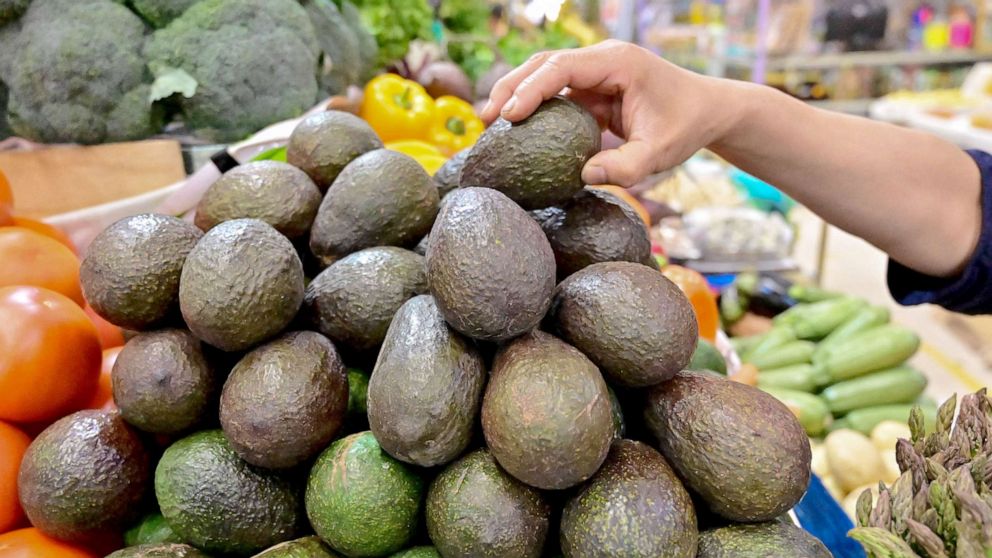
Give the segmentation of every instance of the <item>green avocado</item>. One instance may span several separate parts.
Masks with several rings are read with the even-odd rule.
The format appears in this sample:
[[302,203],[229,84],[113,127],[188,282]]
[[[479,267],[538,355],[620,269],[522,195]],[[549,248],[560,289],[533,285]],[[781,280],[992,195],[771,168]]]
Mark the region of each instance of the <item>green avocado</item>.
[[195,224],[205,232],[222,222],[242,218],[255,218],[267,223],[289,238],[295,238],[308,234],[322,199],[320,191],[306,173],[295,167],[283,162],[267,160],[251,162],[235,167],[222,175],[204,194],[196,209]]
[[368,394],[368,418],[372,432],[384,450],[401,461],[425,467],[431,467],[447,463],[460,456],[470,442],[476,422],[486,373],[482,358],[472,344],[448,326],[431,296],[422,294],[407,301],[396,314],[388,331],[370,380]]
[[204,421],[211,413],[211,408],[216,402],[215,396],[219,389],[217,374],[205,358],[200,341],[188,331],[177,329],[163,329],[139,334],[127,342],[117,357],[111,376],[113,398],[125,421],[142,431],[159,434],[173,434],[183,432]]
[[601,135],[596,119],[581,106],[563,97],[555,97],[543,103],[530,117],[512,124],[501,117],[485,131],[471,150],[462,168],[460,186],[465,187],[489,187],[500,191],[526,209],[537,209],[563,203],[582,190],[584,185],[581,176],[583,166],[601,148]]
[[31,524],[47,535],[69,541],[90,542],[110,534],[118,533],[136,518],[150,485],[151,471],[150,457],[140,438],[116,412],[98,411],[79,411],[61,419],[44,430],[29,446],[22,460],[17,483],[21,504]]
[[225,435],[238,455],[250,464],[271,469],[283,469],[293,467],[313,457],[331,442],[344,421],[348,402],[348,386],[345,368],[333,344],[321,334],[309,330],[285,334],[249,352],[233,369],[224,385],[220,400],[220,422]]
[[288,163],[301,169],[309,176],[322,192],[326,192],[342,170],[353,160],[363,154],[383,147],[381,140],[367,123],[357,116],[343,111],[323,111],[306,118],[293,130],[288,141],[286,158]]
[[302,489],[289,477],[254,467],[241,460],[220,430],[211,430],[193,434],[174,443],[165,450],[155,472],[155,491],[163,516],[181,539],[211,553],[249,555],[298,536],[306,525],[302,510]]
[[706,531],[700,534],[697,558],[760,558],[784,556],[791,558],[831,558],[832,555],[823,543],[801,528],[790,523],[774,522],[751,524],[737,524]]
[[253,558],[340,558],[339,555],[333,552],[316,536],[311,536],[281,543],[254,556]]
[[171,216],[152,214],[141,214],[117,221],[99,234],[91,243],[80,267],[80,283],[86,300],[98,314],[115,325],[132,330],[142,330],[154,328],[178,314],[178,297],[181,271],[187,256],[203,233],[192,224]]
[[679,288],[660,273],[644,265],[630,262],[605,262],[591,265],[573,274],[558,285],[549,313],[549,322],[562,338],[589,356],[613,382],[630,388],[654,385],[669,379],[688,365],[698,338],[698,329],[692,306]]
[[482,404],[482,427],[488,447],[501,466],[514,477],[532,486],[543,489],[565,489],[590,478],[605,460],[616,430],[609,391],[599,371],[581,352],[551,335],[536,331],[508,343],[497,355]]
[[792,508],[806,491],[810,476],[811,451],[807,436],[795,416],[779,401],[758,389],[709,373],[681,372],[672,379],[649,390],[645,413],[645,421],[658,442],[661,451],[692,491],[699,495],[713,512],[733,521],[756,522],[771,520]]
[[434,179],[437,185],[441,199],[455,189],[459,187],[461,178],[461,172],[471,150],[469,147],[460,151],[447,160],[438,170],[434,175]]
[[332,340],[342,351],[363,352],[373,351],[379,347],[396,312],[410,297],[427,292],[425,258],[408,250],[390,246],[383,246],[365,249],[347,256],[328,267],[309,284],[305,293],[302,313],[314,327]]
[[391,457],[383,451],[371,432],[361,432],[336,441],[320,455],[311,470],[306,492],[306,511],[315,532],[335,551],[350,557],[372,557],[389,555],[405,547],[416,533],[424,489],[422,480],[411,468]]
[[724,357],[714,345],[705,339],[700,338],[688,366],[689,370],[709,370],[723,375],[727,375],[727,366]]
[[651,244],[647,228],[639,216],[623,201],[611,193],[597,189],[587,188],[561,206],[562,211],[542,221],[542,227],[548,238],[556,258],[558,277],[562,279],[594,263],[617,261],[643,263],[651,257]]
[[619,440],[613,443],[608,457],[596,475],[569,500],[563,511],[560,536],[563,553],[572,558],[588,558],[604,556],[649,556],[655,558],[694,558],[697,544],[696,516],[690,496],[673,470],[658,452],[645,444],[629,440]]
[[367,416],[367,396],[370,376],[361,370],[354,368],[349,368],[347,372],[349,393],[348,406],[345,423],[340,430],[340,434],[348,434],[368,430],[369,428]]
[[518,481],[506,473],[487,450],[481,449],[467,455],[449,466],[432,482],[427,496],[426,515],[428,532],[439,553],[446,558],[540,558],[549,529],[551,508],[539,491]]
[[269,225],[256,219],[238,219],[222,223],[206,233],[189,254],[183,267],[179,287],[179,300],[182,314],[190,330],[202,340],[222,350],[231,352],[245,350],[280,333],[295,316],[303,300],[304,279],[301,261],[289,240]]
[[390,556],[390,558],[442,558],[441,556],[435,548],[431,546],[421,546],[405,550]]
[[427,254],[427,276],[430,289],[444,317],[453,328],[471,338],[489,341],[504,341],[525,333],[538,325],[548,309],[555,283],[554,253],[540,227],[527,213],[498,191],[486,188],[461,188],[447,195],[430,237]]
[[323,264],[327,265],[356,251],[375,246],[389,246],[412,247],[430,230],[438,211],[439,201],[438,191],[432,179],[416,161],[408,155],[385,149],[378,149],[360,156],[347,165],[338,176],[322,202],[311,230],[310,243],[311,251]]
[[185,544],[171,543],[161,543],[157,544],[146,544],[135,546],[131,546],[117,551],[110,554],[105,558],[210,558],[208,555],[193,547]]
[[147,515],[124,533],[124,542],[126,547],[152,544],[173,543],[178,543],[182,542],[158,511]]

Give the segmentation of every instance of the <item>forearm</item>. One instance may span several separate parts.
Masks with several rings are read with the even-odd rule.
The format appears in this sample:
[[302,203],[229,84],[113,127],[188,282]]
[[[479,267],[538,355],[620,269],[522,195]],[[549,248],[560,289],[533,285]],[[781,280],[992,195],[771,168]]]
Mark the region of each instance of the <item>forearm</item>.
[[829,222],[876,245],[902,264],[932,276],[952,276],[961,270],[973,253],[981,227],[980,178],[978,168],[967,154],[950,143],[921,132],[813,108],[769,88],[720,81],[721,95],[734,96],[738,110],[728,118],[729,125],[711,149],[742,169],[782,189]]

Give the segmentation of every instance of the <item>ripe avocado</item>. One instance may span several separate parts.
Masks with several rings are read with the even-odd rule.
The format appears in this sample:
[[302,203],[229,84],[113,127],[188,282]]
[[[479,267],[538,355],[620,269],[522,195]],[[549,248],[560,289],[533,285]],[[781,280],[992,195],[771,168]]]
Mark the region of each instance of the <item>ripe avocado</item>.
[[368,395],[368,417],[372,432],[384,450],[402,461],[425,467],[430,467],[450,462],[459,456],[469,444],[476,421],[486,373],[482,358],[472,344],[447,326],[431,295],[421,295],[408,300],[396,314],[389,328],[370,380]]
[[385,149],[379,149],[360,156],[347,165],[334,182],[321,204],[311,231],[310,246],[314,255],[325,265],[364,248],[388,245],[412,248],[430,230],[438,211],[439,201],[438,191],[432,179],[416,161],[408,155]]
[[437,185],[441,198],[460,186],[461,172],[471,150],[469,147],[460,151],[454,155],[443,164],[434,175],[434,179]]
[[490,451],[504,469],[518,479],[534,487],[545,489],[564,489],[590,478],[605,460],[615,433],[614,420],[609,392],[599,370],[581,352],[550,335],[535,331],[508,344],[497,355],[482,404],[482,427]]
[[374,131],[364,120],[352,114],[341,111],[323,111],[306,118],[292,131],[287,147],[287,162],[301,169],[311,178],[321,191],[325,192],[335,180],[344,167],[359,156],[373,150],[382,148],[383,144]]
[[789,523],[774,521],[760,524],[737,524],[702,532],[699,539],[698,558],[763,558],[771,556],[787,556],[791,558],[831,558],[831,554],[823,543],[801,528]]
[[127,530],[124,534],[124,540],[125,546],[135,546],[152,544],[173,543],[178,543],[182,542],[165,520],[161,513],[156,512],[145,516],[138,524]]
[[22,506],[31,524],[46,534],[64,540],[88,542],[111,533],[117,533],[136,518],[150,483],[151,471],[150,458],[137,433],[128,426],[117,412],[97,411],[79,411],[61,419],[44,430],[29,446],[22,460],[17,483]]
[[254,556],[253,558],[340,558],[339,555],[333,552],[316,536],[310,536],[278,544]]
[[111,375],[114,401],[126,421],[140,430],[160,434],[173,434],[185,431],[201,422],[209,416],[219,387],[216,374],[205,357],[199,340],[187,331],[178,329],[165,329],[139,334],[127,342],[117,358]]
[[174,217],[155,214],[141,214],[117,221],[99,234],[92,242],[80,267],[80,281],[85,298],[98,314],[112,323],[126,329],[139,330],[153,328],[177,314],[180,275],[185,259],[202,235],[201,231],[191,224]]
[[624,261],[642,263],[651,258],[651,244],[647,228],[643,222],[630,206],[614,195],[603,190],[587,188],[561,206],[562,211],[549,215],[542,223],[542,227],[548,238],[556,258],[558,277],[562,279],[594,263],[613,261]]
[[305,524],[302,508],[300,487],[287,477],[249,465],[240,459],[220,430],[210,430],[193,434],[174,443],[165,450],[155,472],[155,491],[163,516],[179,537],[205,551],[220,554],[251,554],[298,536]]
[[271,469],[292,468],[314,456],[331,442],[344,420],[348,401],[348,385],[344,366],[334,346],[327,338],[316,332],[302,331],[288,333],[249,352],[234,368],[224,385],[220,401],[220,421],[225,435],[238,455],[250,464]]
[[428,532],[440,554],[446,558],[539,558],[548,533],[551,513],[550,506],[539,491],[516,480],[499,467],[488,450],[480,449],[469,454],[450,465],[432,482],[427,496],[426,515]]
[[698,330],[692,306],[679,288],[660,273],[644,265],[630,262],[605,262],[591,265],[571,275],[557,286],[549,314],[550,322],[563,339],[582,351],[616,383],[628,387],[650,386],[667,380],[686,367],[696,346]]
[[808,438],[794,415],[779,401],[758,389],[708,373],[682,372],[669,381],[654,387],[649,391],[645,414],[646,423],[658,441],[660,450],[692,490],[702,498],[713,512],[733,521],[754,522],[771,520],[792,508],[802,497],[809,483],[811,454]]
[[361,432],[336,441],[319,456],[311,471],[306,491],[306,510],[314,531],[334,550],[347,556],[385,556],[404,548],[416,532],[424,489],[422,480],[412,469],[388,455],[381,448],[371,432]]
[[146,544],[135,546],[131,546],[117,551],[110,554],[105,558],[210,558],[208,555],[191,546],[185,544],[171,543],[161,543],[157,544]]
[[435,548],[431,546],[421,546],[408,549],[392,555],[390,558],[442,558],[441,556]]
[[555,97],[543,103],[528,119],[512,124],[501,117],[483,133],[469,154],[462,170],[460,183],[462,187],[487,187],[499,190],[526,209],[537,209],[563,203],[583,189],[581,173],[584,164],[601,149],[601,135],[596,119],[581,106],[563,97]]
[[688,369],[693,370],[709,370],[723,375],[727,375],[727,366],[724,357],[714,345],[705,339],[700,338],[698,342],[697,347],[691,358]]
[[238,219],[222,223],[207,232],[190,253],[182,270],[179,292],[180,309],[190,330],[202,340],[222,350],[230,352],[244,350],[277,334],[285,328],[295,316],[303,300],[304,282],[302,264],[291,243],[267,223],[254,219]]
[[196,209],[195,224],[206,232],[221,222],[243,218],[253,218],[268,223],[281,233],[292,239],[308,233],[322,199],[320,191],[306,173],[291,165],[277,161],[256,161],[235,167],[224,174],[204,194]]
[[672,469],[657,451],[642,443],[628,440],[618,440],[612,444],[608,458],[596,475],[571,498],[564,508],[561,525],[561,543],[564,554],[572,558],[608,556],[648,556],[656,558],[695,558],[697,539],[696,515],[690,496]]
[[540,227],[527,213],[498,191],[486,188],[461,188],[448,195],[430,235],[427,256],[427,276],[431,291],[444,317],[452,327],[468,337],[491,341],[507,340],[522,334],[537,326],[548,309],[555,282],[554,254]]
[[365,249],[349,255],[331,265],[317,276],[306,288],[302,313],[316,328],[344,350],[362,352],[371,351],[379,347],[396,312],[408,298],[427,292],[425,258],[408,250],[386,246]]

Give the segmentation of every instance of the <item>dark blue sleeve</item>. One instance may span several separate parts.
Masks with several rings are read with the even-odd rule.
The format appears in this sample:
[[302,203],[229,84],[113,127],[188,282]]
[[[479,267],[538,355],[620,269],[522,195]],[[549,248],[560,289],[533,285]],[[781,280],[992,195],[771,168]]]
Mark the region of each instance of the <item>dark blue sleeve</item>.
[[965,270],[956,278],[937,278],[918,273],[890,259],[888,268],[888,283],[891,294],[900,304],[913,305],[929,303],[939,305],[956,312],[968,314],[981,314],[992,313],[992,155],[981,151],[967,151],[981,171],[982,191],[983,223],[977,248]]

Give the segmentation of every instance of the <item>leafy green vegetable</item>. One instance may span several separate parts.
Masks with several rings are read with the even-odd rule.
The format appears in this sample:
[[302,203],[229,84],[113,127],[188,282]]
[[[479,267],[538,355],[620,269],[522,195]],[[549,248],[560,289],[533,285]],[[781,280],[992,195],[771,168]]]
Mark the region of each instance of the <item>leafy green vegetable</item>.
[[353,2],[359,10],[365,25],[375,38],[379,48],[379,65],[385,65],[403,58],[407,52],[409,43],[415,39],[431,40],[431,26],[433,19],[433,12],[427,0],[358,0]]

